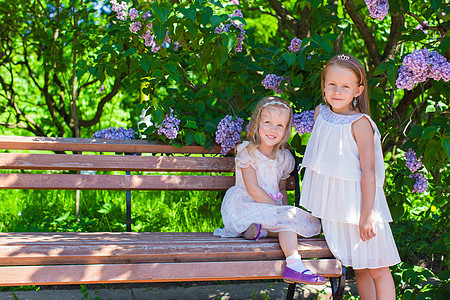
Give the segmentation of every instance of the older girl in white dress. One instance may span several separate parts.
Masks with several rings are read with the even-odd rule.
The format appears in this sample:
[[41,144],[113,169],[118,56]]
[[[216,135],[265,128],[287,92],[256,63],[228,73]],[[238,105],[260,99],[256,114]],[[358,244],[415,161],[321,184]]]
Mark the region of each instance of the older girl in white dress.
[[306,168],[302,189],[300,204],[311,211],[313,215],[321,218],[324,234],[330,249],[335,257],[339,258],[345,266],[352,266],[355,271],[357,288],[361,299],[395,299],[395,288],[389,267],[401,261],[389,225],[392,220],[383,191],[385,171],[379,131],[369,115],[369,100],[366,87],[367,85],[364,70],[359,61],[348,55],[341,55],[332,59],[325,67],[322,74],[322,89],[326,103],[317,107],[315,113],[315,122],[301,166]]

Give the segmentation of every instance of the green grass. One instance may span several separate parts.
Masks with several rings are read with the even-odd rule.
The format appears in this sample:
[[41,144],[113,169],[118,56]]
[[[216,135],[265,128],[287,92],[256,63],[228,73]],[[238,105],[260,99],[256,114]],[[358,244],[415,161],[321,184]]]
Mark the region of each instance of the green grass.
[[[0,197],[2,203],[0,210],[0,232],[72,231],[79,232],[107,231],[118,232],[126,230],[126,195],[124,191],[80,191],[80,212],[78,221],[75,212],[75,191],[37,190],[0,190]],[[132,231],[209,232],[222,225],[220,210],[221,203],[224,193],[208,191],[199,192],[161,191],[132,191]]]

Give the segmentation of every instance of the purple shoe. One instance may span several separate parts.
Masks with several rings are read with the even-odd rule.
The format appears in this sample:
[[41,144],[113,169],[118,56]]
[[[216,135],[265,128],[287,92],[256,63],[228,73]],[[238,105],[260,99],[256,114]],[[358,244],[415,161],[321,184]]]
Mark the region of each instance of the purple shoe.
[[316,274],[306,274],[304,273],[310,270],[306,269],[301,273],[294,270],[288,267],[286,267],[284,272],[283,275],[283,280],[288,283],[301,283],[313,285],[322,285],[326,283],[326,279],[320,275]]
[[252,223],[248,228],[247,230],[243,232],[243,235],[245,239],[250,240],[257,240],[259,239],[261,235],[261,231],[262,227],[261,224]]

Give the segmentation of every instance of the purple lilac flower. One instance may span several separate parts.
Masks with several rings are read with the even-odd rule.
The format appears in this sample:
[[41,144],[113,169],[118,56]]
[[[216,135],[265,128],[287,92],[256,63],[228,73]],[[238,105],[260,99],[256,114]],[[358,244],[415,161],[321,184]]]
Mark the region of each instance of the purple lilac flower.
[[163,42],[166,43],[171,43],[171,39],[169,35],[169,31],[168,33],[167,31],[166,36]]
[[130,20],[133,21],[139,16],[138,12],[135,8],[131,8],[129,11]]
[[125,11],[120,11],[119,13],[118,11],[117,18],[124,21],[127,19],[127,12]]
[[146,19],[151,17],[152,15],[150,11],[145,12],[142,16],[143,20],[147,20]]
[[178,41],[176,41],[173,43],[174,51],[177,51],[181,46]]
[[217,127],[216,136],[215,142],[221,145],[220,155],[226,155],[231,149],[235,147],[240,140],[240,135],[242,130],[243,120],[237,116],[233,121],[232,115],[227,115],[220,121]]
[[414,183],[412,192],[420,193],[424,193],[427,189],[428,185],[428,182],[424,175],[421,173],[416,173],[409,175],[409,177],[415,179],[415,183]]
[[235,9],[233,13],[229,15],[230,18],[235,17],[243,17],[243,12],[242,14],[241,10],[237,9]]
[[113,139],[135,139],[135,133],[133,129],[132,128],[128,129],[126,129],[122,127],[117,128],[113,127],[108,127],[110,128],[103,129],[94,133],[92,138]]
[[301,44],[302,44],[302,40],[297,38],[293,38],[295,39],[292,39],[289,47],[287,48],[292,52],[290,53],[294,53],[300,50]]
[[129,28],[132,33],[135,33],[140,30],[142,26],[141,22],[133,22],[130,26],[130,28]]
[[101,94],[105,88],[103,84],[102,84],[99,89],[99,93]]
[[165,117],[161,126],[155,125],[158,129],[158,134],[160,135],[165,134],[168,139],[175,139],[177,136],[179,129],[180,120],[173,116],[173,111],[174,111],[171,107],[170,110],[170,115]]
[[[420,169],[421,165],[422,167],[422,162],[417,159],[415,151],[411,149],[409,149],[405,154],[406,162],[405,164],[409,169],[413,173]],[[421,158],[420,156],[419,160]]]
[[365,2],[369,11],[369,13],[370,17],[374,18],[380,21],[382,21],[388,13],[389,8],[389,4],[388,0],[365,0]]
[[239,5],[239,0],[231,0],[229,1],[235,4],[235,5]]
[[221,34],[222,33],[224,29],[223,25],[221,25],[217,27],[214,31],[216,34]]
[[277,94],[281,94],[282,90],[280,87],[281,83],[286,79],[286,83],[289,84],[290,82],[290,78],[288,77],[282,76],[278,76],[274,74],[269,74],[267,75],[266,75],[262,82],[266,89],[273,89]]
[[121,11],[127,11],[128,9],[128,4],[124,1],[123,0],[120,4],[115,0],[111,0],[112,7],[112,11],[114,11],[118,13]]
[[312,131],[314,124],[314,110],[309,110],[303,112],[299,114],[295,114],[293,115],[293,119],[292,126],[294,126],[296,131],[300,134],[310,133]]
[[418,83],[426,81],[429,78],[436,80],[442,79],[447,82],[450,80],[450,63],[441,55],[435,51],[430,51],[426,49],[417,50],[404,57],[402,65],[399,69],[398,77],[396,83],[397,88],[411,90]]
[[242,34],[238,34],[237,39],[238,43],[237,41],[237,46],[235,47],[235,51],[238,52],[242,52],[243,41],[245,38],[246,37]]

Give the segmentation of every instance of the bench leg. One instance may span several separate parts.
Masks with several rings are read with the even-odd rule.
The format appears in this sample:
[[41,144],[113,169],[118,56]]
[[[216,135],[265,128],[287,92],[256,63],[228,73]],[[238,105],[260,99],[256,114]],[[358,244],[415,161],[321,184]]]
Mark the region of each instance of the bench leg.
[[288,288],[287,297],[286,299],[289,300],[293,300],[294,295],[295,291],[296,283],[290,283]]
[[344,291],[346,278],[346,270],[344,266],[342,266],[342,274],[339,278],[339,282],[337,282],[337,278],[336,277],[332,277],[330,278],[332,293],[333,300],[338,300],[342,299]]
[[[131,232],[131,192],[130,190],[126,190],[126,224],[127,232]],[[126,175],[130,175],[130,171],[126,171]]]

